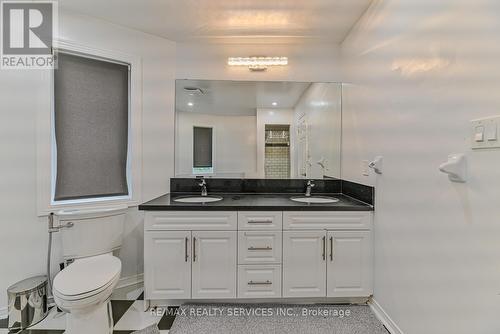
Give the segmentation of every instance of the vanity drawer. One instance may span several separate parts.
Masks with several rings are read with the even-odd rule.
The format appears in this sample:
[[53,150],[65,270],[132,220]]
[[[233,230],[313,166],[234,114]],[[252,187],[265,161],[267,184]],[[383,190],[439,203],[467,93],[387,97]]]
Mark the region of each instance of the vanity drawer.
[[197,230],[201,231],[208,230],[224,230],[226,231],[237,230],[237,213],[229,211],[218,211],[214,212],[202,211],[198,212],[194,211],[150,211],[145,213],[145,230]]
[[283,215],[283,225],[285,230],[294,229],[317,229],[340,230],[371,230],[372,226],[372,212],[342,212],[308,211],[297,212],[291,211],[286,211]]
[[282,230],[283,215],[281,211],[270,211],[264,212],[254,211],[239,211],[238,214],[238,230]]
[[238,298],[277,298],[281,297],[281,265],[240,265],[238,268]]
[[238,231],[238,264],[254,264],[277,263],[281,263],[282,255],[282,231]]

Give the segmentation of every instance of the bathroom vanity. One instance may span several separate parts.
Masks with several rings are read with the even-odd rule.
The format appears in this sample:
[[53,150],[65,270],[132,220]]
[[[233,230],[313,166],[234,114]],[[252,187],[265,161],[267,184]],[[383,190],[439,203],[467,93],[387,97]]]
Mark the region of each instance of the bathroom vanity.
[[341,180],[341,99],[342,85],[338,83],[217,81],[207,80],[176,80],[175,178],[171,179],[170,193],[143,204],[138,208],[145,211],[144,256],[145,299],[159,305],[179,304],[186,301],[209,301],[338,302],[365,302],[372,294],[373,250],[373,188]]
[[201,204],[175,202],[176,197],[186,197],[185,193],[174,193],[157,198],[140,206],[145,212],[145,269],[145,299],[158,302],[169,300],[169,304],[189,300],[202,301],[244,299],[282,301],[309,298],[316,300],[366,300],[372,293],[373,249],[373,206],[340,193],[333,194],[339,202],[326,204],[305,204],[292,201],[293,194],[273,193],[260,194],[218,193],[223,199],[217,202]]

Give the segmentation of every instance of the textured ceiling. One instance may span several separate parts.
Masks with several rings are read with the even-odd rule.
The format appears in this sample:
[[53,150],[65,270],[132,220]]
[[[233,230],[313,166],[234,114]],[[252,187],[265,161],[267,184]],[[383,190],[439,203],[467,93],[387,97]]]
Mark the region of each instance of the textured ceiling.
[[175,41],[185,41],[213,39],[235,40],[239,41],[251,38],[278,38],[291,40],[304,39],[325,39],[336,42],[342,41],[359,18],[370,4],[372,0],[205,0],[59,0],[61,8],[87,15],[156,35]]

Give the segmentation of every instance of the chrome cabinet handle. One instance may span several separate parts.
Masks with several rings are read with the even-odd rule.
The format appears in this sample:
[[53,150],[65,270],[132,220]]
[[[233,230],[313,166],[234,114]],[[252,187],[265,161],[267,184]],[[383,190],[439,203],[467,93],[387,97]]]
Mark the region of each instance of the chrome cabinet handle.
[[331,262],[333,262],[334,256],[334,243],[333,236],[331,236],[330,239],[330,249],[331,247],[330,258]]
[[185,240],[185,262],[188,262],[188,237],[186,237]]
[[266,246],[268,247],[249,247],[248,250],[251,251],[261,251],[272,250],[272,247]]
[[263,282],[257,282],[259,281],[253,282],[255,281],[250,281],[249,280],[248,285],[272,285],[272,282],[268,280],[267,280]]
[[262,221],[256,220],[248,220],[248,224],[272,224],[273,221],[271,220],[260,220]]
[[197,261],[196,260],[196,237],[193,237],[193,262]]
[[326,260],[326,236],[323,236],[322,239],[322,246],[323,244],[322,251],[322,259],[325,260]]

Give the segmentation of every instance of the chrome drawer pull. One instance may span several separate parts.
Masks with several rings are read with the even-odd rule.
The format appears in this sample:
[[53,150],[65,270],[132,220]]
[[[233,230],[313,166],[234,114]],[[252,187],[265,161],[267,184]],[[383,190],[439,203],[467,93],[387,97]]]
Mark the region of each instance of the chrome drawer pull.
[[273,248],[268,246],[266,247],[248,247],[248,250],[273,250]]
[[248,224],[271,224],[274,222],[271,220],[260,220],[262,221],[254,220],[248,220]]
[[272,282],[268,280],[264,281],[266,282],[258,282],[250,281],[249,280],[248,285],[272,285]]

